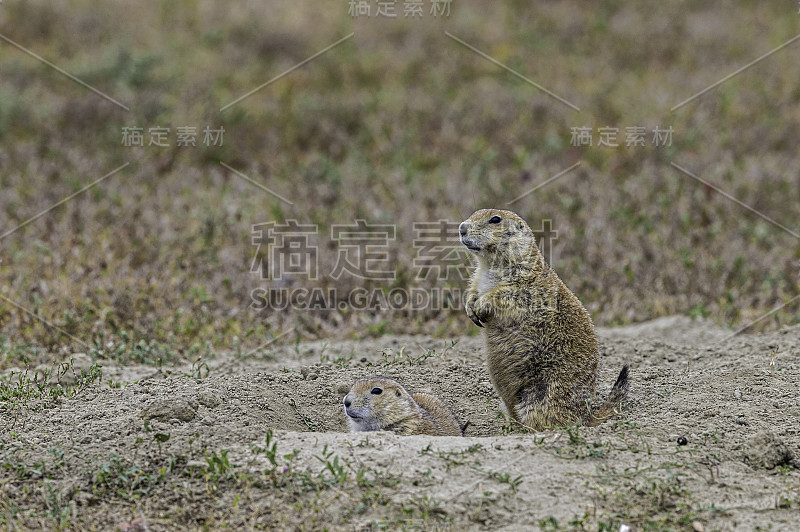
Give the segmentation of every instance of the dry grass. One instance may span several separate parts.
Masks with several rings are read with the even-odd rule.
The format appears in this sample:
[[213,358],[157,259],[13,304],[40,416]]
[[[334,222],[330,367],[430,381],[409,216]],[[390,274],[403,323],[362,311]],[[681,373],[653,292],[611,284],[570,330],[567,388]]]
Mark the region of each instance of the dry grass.
[[[254,312],[250,292],[265,283],[249,271],[255,250],[249,239],[252,224],[291,219],[319,225],[319,272],[331,272],[338,253],[329,238],[332,224],[350,224],[357,218],[398,227],[390,252],[398,278],[369,287],[432,287],[415,278],[412,222],[461,221],[476,207],[501,206],[579,160],[582,166],[511,206],[534,226],[549,218],[558,232],[552,255],[555,268],[591,311],[597,324],[619,324],[675,313],[701,315],[737,327],[799,294],[800,249],[797,238],[670,166],[674,161],[794,231],[800,231],[800,159],[797,148],[800,108],[795,43],[675,112],[669,108],[798,33],[800,22],[795,6],[749,2],[703,7],[685,2],[609,3],[588,10],[581,2],[551,3],[533,8],[521,1],[488,9],[476,2],[455,2],[448,20],[349,19],[346,2],[235,5],[196,2],[135,4],[107,1],[99,11],[88,2],[30,1],[0,5],[2,33],[131,107],[127,113],[4,42],[0,42],[0,187],[0,225],[8,230],[127,161],[131,166],[0,241],[0,293],[95,348],[129,358],[142,339],[162,360],[197,348],[255,347],[271,336],[294,327],[285,339],[398,331],[443,334],[464,330],[462,311],[403,313],[361,312]],[[0,303],[0,328],[6,367],[49,356],[48,351],[85,349],[67,336],[5,302]],[[629,148],[619,148],[570,146],[570,129],[574,127],[674,127],[673,146]],[[445,37],[446,29],[582,108],[575,112]],[[172,127],[171,148],[121,146],[121,127]],[[175,127],[225,127],[224,147],[176,148]],[[356,37],[222,113],[219,108],[352,31]],[[800,302],[795,301],[752,330],[799,321]],[[221,160],[292,200],[288,206],[222,167]],[[314,284],[346,292],[361,281],[323,276]],[[458,288],[462,281],[450,278],[440,284]]]

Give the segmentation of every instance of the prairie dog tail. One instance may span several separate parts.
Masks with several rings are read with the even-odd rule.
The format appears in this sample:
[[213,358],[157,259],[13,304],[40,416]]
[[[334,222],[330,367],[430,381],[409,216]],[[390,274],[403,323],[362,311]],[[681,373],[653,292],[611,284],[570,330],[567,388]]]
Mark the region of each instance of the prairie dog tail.
[[616,381],[612,387],[609,397],[600,407],[593,411],[588,422],[588,426],[596,426],[612,416],[616,407],[626,398],[629,388],[629,369],[626,364],[622,369]]

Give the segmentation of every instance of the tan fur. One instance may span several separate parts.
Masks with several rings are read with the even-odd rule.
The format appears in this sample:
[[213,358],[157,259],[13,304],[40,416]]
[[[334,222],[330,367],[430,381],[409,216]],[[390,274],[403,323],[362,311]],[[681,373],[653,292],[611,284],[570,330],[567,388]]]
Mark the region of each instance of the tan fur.
[[608,400],[593,412],[589,402],[594,398],[599,356],[598,342],[590,316],[577,298],[546,263],[536,244],[534,234],[526,222],[513,212],[494,209],[483,209],[475,212],[460,225],[460,241],[476,255],[476,265],[466,297],[466,311],[471,320],[485,329],[488,354],[487,364],[491,381],[511,416],[518,421],[536,430],[578,422],[596,424],[611,415],[628,391],[628,366],[623,368]]
[[[458,422],[447,406],[434,396],[420,393],[409,394],[401,384],[392,379],[384,377],[369,377],[357,380],[343,400],[346,415],[352,432],[386,430],[402,435],[463,436],[462,430]],[[377,395],[371,392],[377,389],[382,390]]]

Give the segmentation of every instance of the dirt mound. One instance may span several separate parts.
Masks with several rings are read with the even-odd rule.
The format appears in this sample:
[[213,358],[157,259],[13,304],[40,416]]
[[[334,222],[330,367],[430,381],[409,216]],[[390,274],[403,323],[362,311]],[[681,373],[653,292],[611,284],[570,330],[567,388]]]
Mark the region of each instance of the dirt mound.
[[[409,336],[284,346],[253,357],[222,356],[208,361],[209,377],[194,378],[191,365],[156,372],[150,367],[104,368],[105,378],[71,397],[33,399],[2,411],[0,446],[0,524],[30,528],[60,526],[71,530],[145,525],[149,531],[221,526],[355,529],[363,527],[537,529],[656,528],[796,530],[800,524],[800,473],[793,462],[800,453],[800,326],[762,335],[727,338],[730,332],[683,318],[669,318],[629,327],[599,330],[603,351],[599,394],[606,393],[623,363],[631,364],[632,390],[623,416],[595,427],[531,434],[503,418],[483,364],[483,340],[477,336],[448,341]],[[385,375],[400,380],[412,392],[429,392],[441,397],[468,426],[465,438],[401,437],[386,433],[348,434],[340,401],[354,380],[365,375]]]

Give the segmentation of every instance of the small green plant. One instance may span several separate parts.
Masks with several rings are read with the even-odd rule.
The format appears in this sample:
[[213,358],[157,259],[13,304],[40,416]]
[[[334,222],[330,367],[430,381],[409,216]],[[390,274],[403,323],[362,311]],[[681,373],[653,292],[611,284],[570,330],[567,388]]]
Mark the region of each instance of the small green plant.
[[540,520],[538,523],[539,526],[542,531],[547,532],[561,530],[560,526],[557,519],[553,516],[550,516],[545,519]]
[[159,454],[161,454],[162,448],[162,444],[167,442],[170,438],[170,434],[159,433],[155,433],[153,437],[157,444],[158,444],[159,450]]
[[210,369],[207,363],[203,359],[202,357],[198,357],[192,364],[190,372],[185,374],[187,376],[199,380],[201,380],[208,377],[210,373]]
[[180,360],[182,356],[179,350],[172,347],[170,342],[164,344],[152,339],[145,338],[139,334],[132,334],[122,329],[115,336],[114,340],[106,341],[103,334],[99,334],[88,354],[94,359],[99,358],[109,358],[121,363],[135,363],[159,366]]
[[219,484],[224,481],[232,478],[235,466],[231,464],[228,458],[228,450],[223,449],[218,453],[214,450],[210,453],[205,450],[205,454],[206,467],[203,475],[208,493],[214,496],[218,493]]
[[30,461],[25,460],[24,455],[28,453],[20,447],[16,446],[6,449],[3,447],[2,461],[0,461],[0,470],[4,470],[9,471],[20,481],[45,478],[48,470],[46,462],[42,459],[31,464]]
[[345,369],[349,367],[350,363],[354,357],[354,353],[352,350],[351,353],[347,355],[341,354],[333,359],[333,363],[337,368],[341,369]]
[[310,431],[315,432],[319,432],[320,430],[318,426],[307,416],[301,412],[295,400],[294,399],[290,399],[289,403],[297,415]]
[[448,472],[451,468],[463,465],[466,461],[467,457],[472,455],[479,451],[483,448],[482,444],[474,444],[465,449],[444,451],[440,450],[435,450],[432,448],[432,444],[429,444],[419,452],[420,454],[425,455],[429,454],[437,456],[445,462]]
[[[334,451],[329,451],[326,443],[322,451],[322,457],[316,456],[315,458],[324,464],[324,468],[318,477],[325,483],[330,483],[336,485],[341,485],[345,483],[349,476],[347,468],[349,464],[343,458],[340,462],[339,456],[334,455]],[[330,474],[330,478],[326,477],[326,472]]]
[[251,450],[254,454],[263,455],[267,460],[270,466],[261,472],[269,477],[273,486],[283,485],[288,481],[293,478],[292,466],[292,462],[298,455],[300,451],[296,450],[283,456],[285,463],[282,467],[279,464],[277,449],[277,443],[275,440],[274,431],[270,429],[266,431],[264,448],[255,445],[251,446]]
[[[379,364],[384,367],[388,367],[408,365],[409,366],[419,366],[423,365],[425,361],[431,358],[435,358],[440,356],[435,351],[428,349],[423,353],[416,357],[406,353],[406,347],[404,344],[397,353],[390,354],[386,350],[382,351],[382,362]],[[446,347],[444,352],[451,348],[457,342],[453,341],[450,347]],[[371,363],[367,363],[368,367],[374,365]]]
[[446,511],[441,508],[441,502],[427,495],[414,497],[408,501],[401,504],[401,508],[404,513],[410,517],[418,514],[423,523],[433,518],[441,519],[447,516]]
[[355,349],[351,349],[350,353],[346,355],[343,352],[337,355],[332,358],[329,356],[324,354],[324,350],[327,344],[323,348],[323,350],[320,355],[320,363],[322,364],[331,363],[340,369],[344,369],[348,368],[355,355]]
[[707,309],[704,304],[699,304],[692,308],[688,312],[689,316],[693,319],[702,318],[707,318],[710,316],[710,312]]
[[508,484],[515,494],[519,486],[523,480],[522,476],[513,477],[513,479],[509,473],[488,472],[488,476],[493,479],[501,483]]
[[111,453],[110,461],[100,465],[98,470],[93,476],[93,490],[96,496],[118,496],[127,501],[132,501],[150,493],[151,489],[163,480],[167,470],[159,470],[158,474],[148,473],[138,465]]
[[58,528],[68,526],[71,510],[69,505],[69,501],[64,499],[61,493],[55,485],[49,481],[45,481],[43,485],[43,495],[44,505],[46,509],[45,515],[53,520]]
[[255,454],[264,454],[271,466],[271,470],[273,470],[278,466],[277,455],[277,443],[274,439],[274,433],[273,429],[268,429],[265,436],[265,447],[252,446],[251,449]]
[[[531,432],[527,427],[499,410],[495,410],[495,418],[501,425],[501,430],[503,435],[516,434],[527,434]],[[490,403],[491,399],[487,398],[487,407]]]
[[222,449],[219,454],[215,451],[206,454],[207,470],[208,474],[214,477],[220,477],[228,474],[233,468],[228,459],[228,450]]

